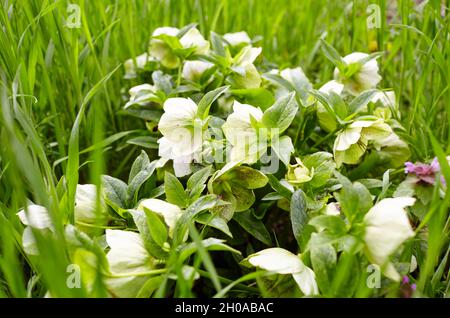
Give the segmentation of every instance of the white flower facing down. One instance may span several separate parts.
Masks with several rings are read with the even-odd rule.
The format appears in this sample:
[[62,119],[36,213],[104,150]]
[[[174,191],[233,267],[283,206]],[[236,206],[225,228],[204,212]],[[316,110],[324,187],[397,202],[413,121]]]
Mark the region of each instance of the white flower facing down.
[[108,278],[106,281],[108,288],[115,296],[127,298],[136,296],[143,285],[148,280],[149,276],[136,276],[132,274],[145,273],[152,270],[152,258],[146,249],[143,240],[139,234],[133,232],[118,230],[106,230],[106,241],[110,249],[107,255],[108,264],[112,275],[121,275],[126,277],[118,277]]
[[251,118],[258,122],[262,120],[263,113],[260,108],[245,104],[235,101],[233,105],[233,112],[228,117],[225,123],[222,127],[222,129],[228,142],[232,145],[230,156],[230,161],[235,162],[239,162],[251,164],[256,162],[259,158],[262,151],[266,149],[260,145],[258,131],[251,123]]
[[261,83],[261,78],[259,73],[253,63],[257,57],[261,54],[262,50],[260,47],[256,48],[250,46],[246,46],[234,57],[231,68],[234,73],[227,79],[234,87],[243,88],[256,88],[260,87]]
[[[381,81],[381,77],[378,73],[379,69],[377,61],[374,59],[372,59],[360,66],[359,70],[349,78],[344,78],[344,77],[337,68],[334,71],[334,78],[339,81],[343,83],[346,91],[355,96],[368,89],[375,88],[377,84]],[[358,63],[369,56],[368,54],[359,52],[355,52],[348,55],[343,58],[344,62],[348,65]]]
[[18,212],[17,215],[22,223],[26,226],[23,233],[22,238],[22,245],[24,250],[26,254],[31,255],[38,255],[39,253],[36,241],[32,231],[32,227],[36,230],[44,231],[48,230],[53,231],[54,227],[48,211],[45,207],[39,205],[34,204],[27,206],[27,211],[24,209]]
[[138,209],[139,210],[147,209],[152,212],[162,216],[169,229],[169,235],[172,236],[176,223],[178,219],[182,214],[182,210],[176,205],[157,199],[147,199],[140,202]]
[[[173,53],[171,49],[163,40],[155,38],[161,35],[165,35],[174,37],[179,33],[179,29],[171,27],[161,27],[154,30],[150,43],[149,49],[150,51],[150,55],[160,62],[165,68],[177,68],[180,62],[178,57]],[[192,28],[182,36],[179,40],[183,48],[188,48],[195,47],[195,53],[200,54],[206,54],[209,50],[209,43],[196,28]]]
[[223,38],[232,46],[237,46],[241,44],[250,44],[251,42],[251,40],[247,33],[244,31],[240,31],[242,32],[228,33],[223,35]]
[[338,167],[342,165],[342,163],[351,164],[357,164],[365,152],[369,141],[373,141],[378,148],[382,145],[383,141],[393,134],[392,128],[381,119],[377,120],[359,120],[352,123],[346,128],[339,132],[335,141],[333,150],[336,163]]
[[164,113],[161,117],[159,122],[158,129],[162,133],[163,137],[158,140],[159,146],[159,156],[166,159],[172,159],[176,177],[181,177],[191,173],[191,169],[190,165],[193,160],[198,160],[201,153],[201,149],[203,136],[203,125],[201,120],[197,116],[197,105],[191,99],[183,98],[168,98],[164,104]]
[[317,284],[315,278],[315,273],[301,261],[300,257],[282,248],[270,248],[258,252],[249,256],[247,259],[249,263],[256,267],[258,267],[267,271],[279,274],[291,274],[302,292],[306,295],[316,295],[319,293]]
[[373,207],[369,211],[364,217],[365,229],[364,239],[366,244],[370,261],[380,266],[385,275],[395,281],[399,281],[401,277],[394,267],[389,261],[389,256],[406,240],[414,236],[414,233],[409,222],[405,207],[414,205],[415,199],[410,197],[399,197],[397,198],[390,198],[384,199],[379,202]]
[[131,106],[136,104],[139,105],[145,105],[149,103],[152,99],[156,98],[156,97],[155,93],[156,89],[153,85],[147,84],[141,84],[130,88],[129,93],[130,97],[129,101],[125,104],[125,109]]
[[124,62],[125,74],[124,78],[129,79],[136,78],[138,69],[143,69],[147,63],[151,58],[148,53],[144,53],[134,58],[136,59],[129,59]]
[[214,66],[214,64],[208,62],[202,61],[185,61],[182,72],[183,78],[184,78],[191,81],[199,81],[203,73],[208,70]]
[[76,190],[75,201],[74,214],[75,222],[81,225],[87,224],[91,225],[95,224],[102,225],[106,224],[108,217],[104,202],[102,198],[100,200],[100,211],[97,211],[97,204],[96,200],[97,196],[97,189],[95,185],[91,184],[86,184],[82,185],[78,184]]

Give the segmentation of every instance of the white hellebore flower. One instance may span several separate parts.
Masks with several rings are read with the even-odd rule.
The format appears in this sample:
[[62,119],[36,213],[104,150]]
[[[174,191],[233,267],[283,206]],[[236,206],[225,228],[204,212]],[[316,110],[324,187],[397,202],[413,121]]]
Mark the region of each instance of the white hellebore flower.
[[[377,84],[381,81],[382,77],[378,74],[379,68],[376,59],[372,59],[359,66],[360,68],[349,78],[345,78],[343,74],[341,74],[339,70],[335,67],[334,74],[335,79],[343,83],[345,86],[346,91],[355,96],[364,91],[368,89],[375,88]],[[358,63],[369,56],[368,54],[359,52],[355,52],[348,55],[343,58],[344,62],[348,65],[354,64]]]
[[139,205],[138,210],[144,210],[144,208],[163,217],[164,221],[167,225],[169,229],[169,235],[172,236],[176,223],[178,219],[182,214],[182,210],[176,205],[157,199],[148,199],[141,201]]
[[75,222],[83,227],[85,225],[91,225],[95,224],[102,225],[106,224],[108,216],[104,203],[103,199],[101,197],[100,204],[101,208],[99,212],[97,209],[96,199],[97,195],[97,189],[95,185],[91,184],[86,184],[82,185],[78,184],[76,190],[75,201],[74,214]]
[[237,46],[244,43],[247,44],[251,44],[251,40],[247,33],[244,31],[240,31],[242,32],[228,33],[223,35],[223,38],[232,46]]
[[315,278],[315,273],[301,261],[300,257],[282,248],[269,248],[250,255],[247,259],[249,263],[256,267],[262,268],[267,271],[279,274],[291,274],[301,290],[306,296],[319,294],[318,287]]
[[259,73],[253,63],[260,54],[262,52],[262,48],[255,48],[250,46],[246,46],[234,57],[233,62],[231,68],[233,72],[227,80],[235,87],[242,88],[256,88],[260,87],[261,82],[261,78]]
[[22,238],[22,245],[24,250],[26,254],[31,255],[38,255],[39,253],[35,238],[33,234],[32,229],[44,231],[48,230],[52,231],[54,229],[53,224],[47,209],[41,205],[32,204],[27,207],[26,212],[25,209],[18,212],[17,215],[22,223],[26,226],[23,233]]
[[[227,140],[232,146],[230,157],[232,162],[254,163],[259,159],[261,152],[266,149],[260,145],[258,131],[255,127],[253,127],[251,118],[258,122],[262,120],[263,113],[260,108],[245,104],[235,101],[233,105],[233,112],[228,117],[225,123],[222,127]],[[267,148],[267,143],[265,145]]]
[[106,281],[108,288],[115,296],[127,298],[136,297],[139,291],[148,279],[148,276],[137,276],[132,274],[145,273],[153,269],[151,256],[146,249],[143,240],[139,234],[133,232],[118,230],[108,230],[106,232],[106,241],[110,249],[107,255],[110,271],[112,275],[120,275],[125,277],[118,277],[108,278]]
[[335,141],[333,150],[336,163],[338,167],[342,165],[342,163],[351,164],[357,164],[365,152],[369,141],[373,141],[378,146],[391,135],[393,134],[392,128],[381,119],[375,120],[359,120],[352,123],[346,128],[339,132]]
[[192,81],[199,81],[203,73],[208,70],[214,66],[214,64],[208,62],[202,61],[186,61],[183,66],[182,74],[185,79]]
[[396,104],[396,99],[395,92],[393,91],[381,91],[376,93],[375,93],[371,100],[371,102],[375,103],[380,102],[382,106],[387,107],[394,107]]
[[136,78],[138,69],[143,69],[147,63],[151,58],[150,57],[147,53],[143,53],[135,58],[136,59],[129,59],[124,62],[125,74],[124,78],[129,79]]
[[126,103],[124,108],[126,109],[131,106],[136,104],[139,105],[145,105],[149,103],[151,100],[156,98],[156,97],[155,93],[156,89],[153,85],[147,84],[141,84],[130,88],[129,92],[130,98],[128,102]]
[[193,160],[198,160],[201,153],[201,149],[203,136],[203,123],[197,116],[197,105],[191,99],[183,98],[168,98],[164,104],[164,113],[161,117],[159,122],[158,129],[162,133],[163,137],[158,140],[159,146],[159,156],[166,159],[172,159],[176,177],[181,177],[191,173],[191,169],[190,165]]
[[[173,53],[171,48],[161,39],[155,38],[161,35],[165,35],[174,37],[178,35],[179,29],[171,27],[161,27],[154,30],[150,43],[150,55],[160,62],[164,67],[171,68],[176,68],[179,64],[179,58]],[[209,43],[196,28],[192,28],[182,36],[179,40],[183,48],[188,48],[195,47],[195,52],[198,54],[206,54],[209,49]]]
[[409,222],[405,209],[406,206],[412,206],[416,199],[409,197],[399,197],[397,198],[390,198],[384,199],[379,202],[373,207],[369,211],[364,218],[364,222],[366,226],[364,238],[367,248],[369,256],[369,260],[381,267],[385,275],[395,281],[399,281],[401,277],[394,267],[389,261],[389,256],[406,240],[414,236],[414,233]]
[[[326,109],[321,102],[317,101],[317,115],[319,122],[320,127],[326,131],[329,132],[336,130],[337,124],[335,120],[332,116]],[[344,88],[344,85],[334,80],[325,83],[322,87],[319,88],[319,92],[329,95],[333,93],[341,96]],[[311,98],[315,98],[311,96]]]

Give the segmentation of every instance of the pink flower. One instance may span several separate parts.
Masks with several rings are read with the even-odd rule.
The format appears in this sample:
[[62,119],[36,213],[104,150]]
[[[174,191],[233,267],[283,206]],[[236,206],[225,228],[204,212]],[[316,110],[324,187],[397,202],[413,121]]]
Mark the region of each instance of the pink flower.
[[[411,162],[405,162],[405,173],[410,174],[414,174],[422,181],[429,184],[435,184],[435,176],[440,170],[440,166],[437,158],[434,158],[431,164],[426,164],[419,162],[415,164]],[[441,182],[444,182],[443,178],[441,178]]]

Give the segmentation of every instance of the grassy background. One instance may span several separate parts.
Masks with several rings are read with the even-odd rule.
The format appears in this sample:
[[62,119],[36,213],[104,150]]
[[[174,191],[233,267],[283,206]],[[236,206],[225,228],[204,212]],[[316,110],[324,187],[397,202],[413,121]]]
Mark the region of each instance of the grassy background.
[[[342,55],[357,51],[367,52],[380,50],[386,52],[381,59],[382,87],[395,89],[402,113],[402,122],[408,133],[403,136],[409,143],[415,160],[424,160],[450,153],[450,92],[449,85],[450,63],[450,21],[448,9],[449,1],[430,0],[423,7],[410,0],[388,1],[381,0],[363,1],[233,0],[163,0],[140,1],[134,0],[72,1],[81,7],[81,28],[69,28],[65,26],[69,1],[21,0],[2,0],[0,12],[0,81],[1,85],[0,148],[0,296],[22,296],[42,294],[43,290],[34,290],[33,282],[42,279],[59,296],[83,295],[83,291],[65,289],[67,257],[63,240],[47,242],[42,260],[36,263],[41,277],[29,282],[32,273],[18,247],[21,226],[14,215],[29,199],[48,207],[58,219],[67,213],[70,219],[76,183],[99,183],[101,173],[107,173],[119,177],[126,175],[131,163],[140,151],[138,147],[121,142],[122,132],[146,128],[144,124],[118,113],[124,104],[122,87],[134,84],[123,79],[122,62],[145,51],[152,29],[165,25],[180,27],[196,21],[204,35],[212,30],[219,33],[246,30],[251,37],[261,36],[264,60],[285,67],[301,66],[312,82],[319,86],[332,77],[332,65],[319,50],[318,41],[322,37],[335,46]],[[421,291],[433,295],[430,279],[443,248],[441,239],[450,198],[448,193],[443,202],[437,199],[429,219],[429,252],[419,285]],[[371,3],[379,5],[382,12],[380,29],[367,30],[367,6]],[[64,174],[70,191],[65,208],[59,204],[58,183]],[[62,226],[56,230],[61,236]]]

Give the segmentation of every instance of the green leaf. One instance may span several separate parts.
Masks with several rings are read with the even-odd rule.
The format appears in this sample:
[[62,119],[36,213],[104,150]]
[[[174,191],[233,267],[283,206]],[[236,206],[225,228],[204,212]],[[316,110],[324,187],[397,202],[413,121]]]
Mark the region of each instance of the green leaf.
[[319,216],[312,218],[309,222],[309,224],[315,227],[318,231],[322,231],[324,229],[328,231],[333,234],[342,235],[346,233],[346,225],[342,218],[336,215],[319,215]]
[[213,102],[219,98],[229,87],[230,86],[223,86],[216,89],[205,94],[198,104],[197,114],[201,119],[205,119],[207,118],[209,114],[209,110]]
[[133,108],[127,108],[126,110],[122,110],[118,112],[119,115],[124,114],[124,115],[128,115],[148,121],[158,122],[160,119],[164,111],[157,109]]
[[379,91],[375,89],[371,89],[363,92],[355,98],[353,99],[349,105],[349,109],[351,113],[355,113],[368,104],[376,93]]
[[221,217],[217,215],[214,215],[210,213],[205,213],[198,215],[195,219],[196,222],[215,228],[221,231],[227,235],[232,238],[233,237],[231,232],[230,231],[226,221]]
[[130,209],[126,212],[130,213],[137,228],[141,237],[142,237],[145,246],[149,253],[153,256],[160,259],[165,259],[168,255],[153,238],[152,234],[149,228],[147,219],[146,214],[144,211]]
[[331,244],[325,244],[323,245],[317,246],[311,249],[311,261],[313,269],[315,273],[317,282],[321,291],[325,293],[330,292],[332,282],[337,260],[337,255],[335,250]]
[[272,240],[270,234],[266,228],[263,222],[255,217],[251,210],[246,211],[237,213],[234,214],[233,219],[241,226],[250,234],[257,239],[267,245],[272,245]]
[[221,36],[216,33],[211,31],[210,35],[212,48],[213,50],[217,55],[225,57],[226,56],[225,51],[225,49],[223,45],[223,41]]
[[241,186],[248,189],[255,189],[264,187],[267,184],[268,180],[267,176],[258,170],[245,166],[236,166],[231,171],[227,172],[225,176],[227,179],[230,178],[230,182],[236,183]]
[[273,175],[268,175],[269,183],[274,190],[280,195],[285,198],[289,200],[291,200],[292,193],[291,190],[290,190],[280,183],[280,181]]
[[344,70],[346,64],[340,55],[334,47],[325,41],[326,40],[321,39],[321,47],[322,51],[329,60],[340,70]]
[[335,196],[338,200],[341,206],[341,210],[347,218],[351,223],[356,222],[362,219],[366,212],[373,206],[372,199],[370,192],[361,183],[357,182],[353,184],[345,177],[339,173],[335,172],[337,178],[342,185],[342,188],[339,193],[336,193]]
[[127,206],[127,184],[121,180],[107,175],[102,175],[102,185],[106,203],[112,207],[116,212],[120,209],[125,209]]
[[189,192],[190,200],[192,201],[198,199],[202,192],[205,188],[205,184],[212,171],[212,166],[210,165],[196,172],[188,179],[187,184],[187,189]]
[[296,114],[298,109],[298,106],[295,100],[295,93],[290,93],[289,95],[281,97],[276,101],[274,105],[267,109],[264,113],[262,119],[262,123],[268,128],[279,129],[279,134],[286,130],[290,125]]
[[150,298],[154,292],[158,289],[161,284],[163,280],[163,276],[155,276],[157,277],[153,277],[149,278],[141,288],[137,294],[136,298]]
[[148,228],[151,236],[154,241],[157,245],[158,244],[161,248],[163,245],[167,240],[168,235],[166,226],[164,222],[162,221],[160,216],[149,210],[145,208],[144,209]]
[[139,190],[144,183],[150,178],[155,170],[157,161],[153,161],[153,162],[147,164],[142,170],[137,173],[131,181],[128,186],[127,192],[128,196],[128,201],[133,201],[134,203],[137,199],[138,194]]
[[230,93],[239,98],[243,99],[245,104],[255,105],[259,107],[263,110],[265,110],[275,102],[273,94],[268,90],[264,88],[249,88],[247,89],[236,89],[230,90]]
[[290,215],[293,232],[296,239],[300,246],[303,246],[304,241],[303,237],[303,233],[308,219],[307,210],[306,212],[307,207],[306,196],[300,188],[299,190],[295,191],[291,198],[290,207]]
[[316,153],[303,157],[302,161],[305,166],[310,170],[314,169],[313,178],[308,182],[312,187],[317,188],[324,186],[330,179],[333,175],[336,165],[333,160],[333,155],[327,152],[316,152]]
[[153,149],[157,149],[159,148],[159,144],[157,142],[158,138],[151,136],[140,136],[133,138],[126,141],[129,144],[137,145],[146,148]]
[[[208,238],[200,241],[201,246],[208,251],[226,251],[238,254],[242,254],[239,251],[223,243],[226,241],[215,238]],[[179,259],[180,262],[182,262],[188,257],[197,251],[198,247],[195,242],[187,244],[181,248]]]
[[246,188],[242,186],[237,183],[233,183],[231,187],[232,194],[234,197],[236,201],[235,212],[240,212],[244,211],[248,209],[252,206],[255,201],[255,196],[252,190]]
[[176,36],[177,38],[181,39],[187,32],[193,28],[194,28],[199,24],[195,23],[190,23],[179,30]]
[[162,91],[167,95],[171,94],[172,88],[171,78],[170,75],[165,74],[161,71],[156,71],[152,73],[152,78],[153,82],[157,89]]
[[189,203],[189,199],[180,181],[172,174],[168,172],[165,172],[164,185],[167,201],[180,207],[183,208],[187,207],[188,203]]
[[144,150],[141,150],[141,152],[139,156],[134,161],[130,170],[128,181],[128,183],[130,183],[140,171],[144,170],[146,166],[150,163],[150,161],[147,154]]

